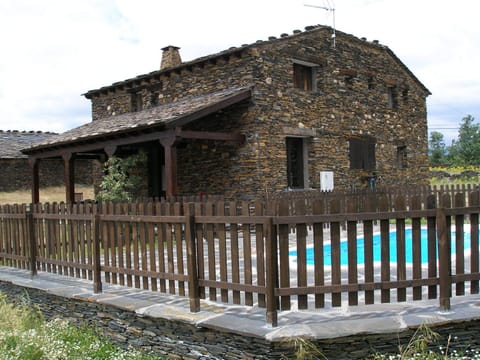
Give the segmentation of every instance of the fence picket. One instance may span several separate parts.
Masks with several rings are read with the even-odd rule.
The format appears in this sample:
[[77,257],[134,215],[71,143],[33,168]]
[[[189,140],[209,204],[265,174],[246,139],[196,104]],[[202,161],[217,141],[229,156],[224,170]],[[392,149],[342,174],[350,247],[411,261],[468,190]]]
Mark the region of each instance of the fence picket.
[[[117,246],[118,266],[121,270],[125,268],[124,253],[125,241],[125,237],[124,231],[125,223],[121,221],[117,221],[115,225],[115,235],[117,239],[116,242]],[[114,210],[115,214],[122,215],[123,213],[123,203],[116,203],[114,206]],[[125,283],[125,274],[119,272],[119,284],[123,286]]]
[[[325,271],[324,268],[324,247],[323,224],[318,222],[313,225],[313,235],[314,257],[314,278],[315,286],[323,286],[324,284]],[[323,214],[325,209],[323,200],[319,199],[315,199],[312,205],[312,210],[314,215],[318,215]],[[321,308],[325,307],[325,296],[322,292],[322,294],[315,294],[315,308]]]
[[[216,281],[216,252],[215,254],[214,224],[208,223],[206,226],[206,240],[208,259],[208,280]],[[206,205],[205,212],[206,216],[213,216],[215,211],[213,202],[208,202]],[[211,286],[209,289],[209,299],[216,302],[216,288]]]
[[[176,247],[177,269],[177,273],[184,276],[185,271],[184,260],[185,262],[183,247],[185,244],[185,240],[183,239],[182,224],[176,222],[173,227],[174,231],[174,235]],[[181,296],[185,296],[185,281],[178,281],[178,294]],[[181,216],[183,212],[181,206],[178,202],[174,204],[173,210],[175,216]]]
[[[357,221],[347,221],[347,230],[348,252],[348,284],[358,284],[358,275],[357,252]],[[357,212],[359,208],[355,200],[356,199],[347,199],[346,207],[347,213],[352,213]],[[348,301],[350,306],[354,305],[358,305],[358,291],[350,291],[348,294]]]
[[[205,259],[204,240],[205,239],[204,232],[204,224],[196,224],[196,229],[195,229],[197,241],[197,253],[199,254],[197,263],[198,269],[198,275],[199,279],[205,279],[205,262],[204,257]],[[198,216],[205,215],[205,204],[201,202],[197,202],[195,205],[195,215]],[[206,299],[206,294],[205,287],[200,285],[199,296],[202,299]]]
[[[381,254],[381,279],[382,283],[386,283],[390,282],[390,237],[389,220],[382,219],[380,220]],[[382,194],[379,198],[379,204],[378,206],[380,211],[383,212],[389,211],[389,206],[387,197]],[[390,303],[390,289],[382,287],[381,294],[381,303]]]
[[[264,238],[266,234],[265,224],[255,224],[256,252],[256,259],[257,281],[258,286],[266,286],[265,258],[265,242]],[[264,207],[263,203],[258,200],[254,202],[254,211],[255,215],[260,216],[264,215]],[[265,294],[258,294],[258,307],[266,307]]]
[[[427,238],[428,244],[427,248],[428,254],[428,277],[433,279],[437,277],[437,251],[436,228],[436,218],[432,216],[427,218]],[[435,209],[437,206],[437,202],[436,195],[429,195],[427,199],[427,209]],[[428,299],[437,299],[437,285],[430,285],[428,288]]]
[[[307,287],[307,260],[306,255],[307,234],[307,227],[305,223],[296,223],[296,237],[297,259],[297,281],[298,287]],[[306,211],[305,202],[300,199],[295,202],[296,210],[296,215],[299,216],[305,215]],[[307,295],[298,295],[298,309],[308,309],[308,300]]]
[[[280,288],[290,288],[290,277],[289,254],[289,224],[278,224],[279,248],[278,246],[279,252]],[[289,205],[288,200],[280,200],[278,208],[278,216],[289,216]],[[280,310],[290,310],[291,304],[290,294],[286,296],[281,296],[280,301]]]
[[[87,232],[86,224],[85,220],[79,220],[79,232],[80,240],[79,238],[80,248],[80,263],[85,266],[83,266],[81,270],[81,277],[84,279],[88,278],[87,277],[87,273],[85,265],[87,265],[87,256],[86,252],[87,242],[87,236],[89,236]],[[79,210],[79,214],[83,214],[84,215],[86,214],[85,210],[86,210],[84,205],[85,204],[81,203],[77,205]]]
[[[330,228],[331,246],[331,285],[341,285],[341,263],[340,242],[341,238],[340,225],[340,221],[331,222]],[[330,212],[333,214],[338,214],[340,211],[340,200],[337,198],[333,198],[330,203]],[[337,307],[341,306],[341,292],[334,290],[336,291],[332,291],[332,306]]]
[[[242,227],[243,242],[244,262],[244,274],[245,278],[244,280],[246,285],[251,285],[253,281],[252,261],[251,242],[250,228],[250,224],[243,224]],[[249,203],[246,201],[241,201],[241,215],[246,216],[250,216],[249,207]],[[245,304],[251,306],[253,305],[253,293],[250,291],[245,291]]]
[[[470,260],[470,272],[478,274],[480,270],[479,267],[479,215],[478,211],[470,214],[470,247],[471,251]],[[480,195],[479,191],[475,191],[469,193],[469,207],[479,207],[480,203],[479,199]],[[479,280],[471,280],[470,290],[471,294],[479,294]]]
[[[406,254],[405,231],[405,218],[398,218],[396,222],[396,226],[397,258],[397,280],[401,281],[406,280],[407,276],[406,267]],[[406,210],[406,205],[404,196],[398,195],[395,201],[395,211],[402,211]],[[397,301],[401,302],[406,301],[406,288],[399,288],[397,291]]]
[[[150,222],[146,224],[147,228],[148,249],[149,261],[149,271],[153,272],[157,272],[156,259],[156,243],[157,241],[155,233],[155,223]],[[150,216],[154,216],[154,204],[150,201],[148,201],[146,207],[146,214]],[[157,283],[158,285],[158,279],[154,277],[150,277],[150,288],[153,292],[158,290]]]
[[[412,257],[413,279],[416,280],[422,278],[422,266],[421,261],[422,257],[421,252],[421,218],[412,218]],[[422,286],[414,286],[413,289],[413,300],[422,300]],[[418,196],[414,196],[411,201],[411,206],[412,210],[421,210],[421,205],[420,199]]]
[[[374,284],[374,269],[373,246],[373,220],[366,220],[363,222],[364,240],[364,268],[365,276],[364,274],[366,284]],[[373,195],[367,197],[365,201],[365,212],[376,212],[376,202]],[[365,304],[374,304],[374,290],[365,290]]]
[[[235,285],[240,283],[240,275],[239,254],[238,231],[238,225],[234,222],[230,223],[231,261],[232,281]],[[237,203],[233,200],[229,205],[229,215],[233,217],[237,215]],[[232,295],[234,304],[241,304],[240,291],[234,289]]]
[[[462,214],[456,214],[455,217],[455,231],[456,237],[455,242],[456,246],[455,255],[456,253],[455,270],[455,275],[463,275],[465,272],[465,258],[464,253],[465,249],[464,244],[464,224],[465,216]],[[454,200],[455,204],[453,205],[457,208],[461,208],[465,206],[465,196],[461,193],[456,193]],[[465,281],[457,281],[456,284],[456,295],[460,296],[465,294]]]
[[[219,260],[220,276],[220,281],[224,282],[228,282],[227,267],[227,246],[226,227],[226,223],[220,223],[217,225],[218,241]],[[225,216],[225,204],[222,200],[216,203],[217,215],[220,216]],[[221,301],[227,304],[228,300],[228,289],[221,288]]]

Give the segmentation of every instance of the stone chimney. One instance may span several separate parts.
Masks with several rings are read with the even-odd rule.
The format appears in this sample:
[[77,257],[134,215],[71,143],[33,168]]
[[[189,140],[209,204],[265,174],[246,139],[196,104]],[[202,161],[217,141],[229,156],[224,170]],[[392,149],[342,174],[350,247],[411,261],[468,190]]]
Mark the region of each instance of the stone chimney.
[[167,68],[174,67],[181,65],[182,62],[179,51],[180,48],[175,46],[169,45],[169,46],[162,48],[162,56],[160,69],[162,70]]

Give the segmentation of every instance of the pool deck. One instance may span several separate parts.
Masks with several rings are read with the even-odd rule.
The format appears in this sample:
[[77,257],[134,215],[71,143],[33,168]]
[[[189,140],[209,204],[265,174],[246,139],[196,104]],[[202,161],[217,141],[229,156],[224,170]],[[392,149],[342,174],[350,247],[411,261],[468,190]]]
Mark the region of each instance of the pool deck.
[[[480,318],[480,295],[471,295],[452,298],[450,311],[440,311],[438,300],[426,300],[402,303],[351,306],[345,305],[339,308],[280,311],[278,315],[278,327],[272,327],[265,322],[265,309],[261,308],[218,303],[201,299],[201,311],[197,313],[189,313],[189,298],[103,283],[103,293],[93,294],[93,286],[92,281],[42,272],[32,278],[29,271],[0,266],[0,281],[14,284],[27,288],[39,289],[54,295],[108,305],[135,312],[140,315],[183,322],[200,327],[224,331],[237,334],[256,337],[271,341],[280,341],[294,337],[302,337],[316,339],[328,339],[360,334],[397,333],[411,327],[417,327],[423,324],[440,325],[454,321],[466,321]],[[296,302],[292,300],[292,308],[296,308]]]

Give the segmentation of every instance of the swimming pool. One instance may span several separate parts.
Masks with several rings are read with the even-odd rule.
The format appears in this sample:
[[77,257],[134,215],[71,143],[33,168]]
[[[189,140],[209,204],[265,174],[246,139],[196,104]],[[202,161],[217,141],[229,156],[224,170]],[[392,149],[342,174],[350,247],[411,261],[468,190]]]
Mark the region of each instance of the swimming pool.
[[[427,230],[422,228],[421,233],[421,263],[428,263],[428,243]],[[405,229],[406,263],[412,263],[412,228]],[[381,238],[379,233],[373,235],[373,254],[374,262],[381,262]],[[390,234],[390,262],[397,262],[397,249],[396,232],[392,231]],[[345,240],[340,242],[340,255],[341,265],[348,265],[348,242]],[[364,239],[363,238],[357,238],[357,264],[364,264]],[[331,266],[331,247],[330,243],[324,244],[324,265]],[[307,265],[314,265],[314,254],[313,247],[308,247],[306,255],[307,257]],[[470,232],[465,230],[464,237],[465,242],[464,245],[465,250],[470,249]],[[296,262],[297,254],[297,250],[290,250],[289,254],[291,261]],[[455,232],[452,232],[451,238],[452,242],[451,249],[453,254],[455,251]]]

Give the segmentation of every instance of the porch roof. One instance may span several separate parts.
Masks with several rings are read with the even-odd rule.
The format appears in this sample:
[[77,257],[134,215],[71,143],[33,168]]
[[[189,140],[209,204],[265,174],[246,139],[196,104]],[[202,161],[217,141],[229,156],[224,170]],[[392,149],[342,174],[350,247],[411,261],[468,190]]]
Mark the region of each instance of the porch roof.
[[51,136],[48,140],[38,143],[31,147],[22,150],[23,153],[32,156],[45,152],[69,148],[80,145],[102,142],[118,138],[124,138],[130,136],[138,137],[142,133],[150,133],[156,131],[162,131],[177,128],[251,97],[252,85],[233,87],[203,95],[183,99],[136,112],[131,112],[99,119],[57,135]]

